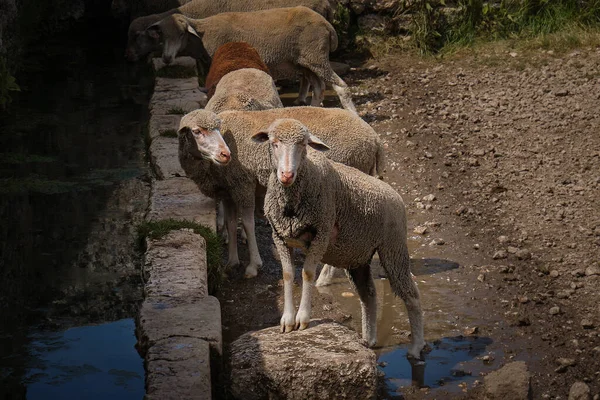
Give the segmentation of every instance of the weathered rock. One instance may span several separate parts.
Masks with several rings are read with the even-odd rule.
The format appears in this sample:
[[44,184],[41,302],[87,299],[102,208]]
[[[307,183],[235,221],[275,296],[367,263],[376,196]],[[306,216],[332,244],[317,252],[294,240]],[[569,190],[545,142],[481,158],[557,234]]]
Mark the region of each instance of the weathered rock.
[[164,91],[194,90],[199,88],[197,77],[179,79],[171,78],[164,78],[158,77],[155,81],[154,93]]
[[507,364],[498,370],[488,374],[485,378],[485,390],[487,398],[491,400],[504,400],[509,399],[514,400],[529,399],[531,395],[530,388],[530,376],[525,362],[520,361]]
[[350,0],[350,6],[353,12],[357,14],[361,14],[365,12],[395,12],[399,9],[401,9],[404,4],[404,0]]
[[213,295],[194,300],[186,299],[162,298],[147,298],[142,305],[139,317],[138,342],[142,349],[150,348],[161,341],[169,338],[182,337],[200,339],[208,342],[217,355],[222,354],[221,317],[219,301]]
[[165,179],[173,177],[181,177],[185,176],[185,173],[181,167],[178,156],[178,139],[176,138],[159,136],[152,141],[150,147],[150,158],[158,179]]
[[[176,57],[170,65],[174,66],[175,65],[182,66],[195,69],[197,72],[197,64],[195,59],[191,57]],[[152,62],[154,70],[157,71],[165,67],[166,65],[161,58],[152,58]]]
[[599,275],[600,275],[600,267],[596,266],[590,266],[586,268],[585,273],[586,276]]
[[172,131],[176,132],[179,128],[179,125],[181,117],[180,115],[155,115],[150,119],[149,124],[149,133],[150,139],[154,139],[160,136],[162,132]]
[[350,72],[350,66],[347,64],[339,62],[330,61],[330,64],[335,73],[340,76],[344,76]]
[[151,197],[150,208],[148,219],[153,220],[158,220],[172,218],[193,221],[204,225],[216,231],[216,218],[215,203],[213,199],[208,198],[202,194],[195,183],[189,179],[181,177],[154,181]]
[[568,400],[591,400],[591,394],[589,386],[585,383],[580,381],[574,383],[570,388]]
[[360,29],[364,32],[367,32],[381,34],[385,33],[386,29],[387,22],[385,17],[380,15],[374,14],[367,14],[359,17],[357,21]]
[[147,275],[145,289],[147,297],[155,298],[160,296],[187,299],[200,298],[208,296],[207,284],[206,243],[202,236],[186,230],[171,231],[164,237],[158,240],[148,240],[145,261],[144,273]]
[[211,390],[211,373],[209,359],[209,346],[208,342],[198,339],[186,337],[175,337],[163,340],[150,348],[147,357],[146,395],[144,399],[151,400],[208,400],[212,399]]
[[366,347],[358,334],[336,323],[323,323],[304,330],[281,335],[279,326],[245,334],[232,344],[231,353],[232,384],[231,389],[236,398],[247,400],[272,398],[303,399],[375,399],[377,389],[377,366],[375,353]]

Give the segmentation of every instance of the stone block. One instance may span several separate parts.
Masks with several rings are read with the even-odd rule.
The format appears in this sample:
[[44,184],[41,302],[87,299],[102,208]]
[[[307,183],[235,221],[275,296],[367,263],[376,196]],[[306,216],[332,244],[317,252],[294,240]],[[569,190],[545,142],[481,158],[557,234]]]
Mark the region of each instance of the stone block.
[[216,232],[216,213],[214,200],[207,197],[202,194],[195,183],[190,179],[182,177],[154,181],[151,195],[150,210],[148,215],[148,219],[153,220],[170,219],[168,218],[188,220],[196,222],[206,226],[212,229]]
[[290,399],[375,399],[377,392],[377,379],[378,375],[375,352],[367,348],[357,333],[337,323],[323,323],[304,330],[281,335],[279,326],[244,334],[231,345],[231,391],[236,398],[247,400],[274,398]]
[[154,93],[158,92],[171,91],[191,90],[195,90],[199,89],[197,77],[187,78],[169,78],[157,77],[155,81]]
[[160,136],[161,132],[172,130],[176,132],[179,128],[179,124],[181,119],[181,115],[155,115],[150,118],[149,125],[149,135],[151,140],[156,138]]
[[147,277],[145,286],[146,296],[151,299],[157,299],[161,297],[174,297],[186,299],[202,298],[208,296],[207,275],[206,243],[203,237],[188,230],[178,230],[169,233],[161,239],[147,240],[147,246],[144,271]]
[[[178,65],[182,66],[196,69],[196,60],[191,57],[176,57],[170,65]],[[154,70],[157,71],[165,67],[166,65],[161,58],[152,58],[152,62]]]
[[211,382],[210,355],[209,343],[203,340],[186,337],[177,337],[175,338],[168,338],[157,343],[149,349],[146,359],[147,364],[146,387],[146,400],[211,400]]
[[156,173],[158,179],[162,180],[173,177],[184,177],[185,173],[181,167],[178,156],[178,139],[176,138],[159,136],[152,141],[150,147],[150,159]]
[[213,295],[198,299],[156,298],[146,298],[142,305],[139,316],[138,343],[142,349],[149,349],[163,340],[175,337],[182,337],[200,339],[208,342],[212,350],[218,355],[222,355],[221,313],[219,301]]

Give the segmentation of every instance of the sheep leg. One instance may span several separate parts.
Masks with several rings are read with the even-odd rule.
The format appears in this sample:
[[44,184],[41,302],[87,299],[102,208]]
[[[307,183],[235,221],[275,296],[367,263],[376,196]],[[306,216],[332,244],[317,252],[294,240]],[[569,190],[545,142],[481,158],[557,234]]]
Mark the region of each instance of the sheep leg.
[[293,105],[306,105],[306,98],[308,94],[310,87],[310,83],[305,73],[303,73],[300,78],[300,82],[299,93],[298,98],[294,101]]
[[258,248],[255,232],[254,207],[247,207],[242,209],[242,223],[247,236],[247,240],[250,256],[250,262],[245,271],[245,278],[252,278],[257,276],[258,270],[262,266],[262,262]]
[[224,206],[222,201],[219,201],[218,203],[216,215],[216,219],[217,231],[220,232],[222,238],[225,244],[228,244],[228,236],[227,231],[225,228],[224,230],[225,226]]
[[275,237],[275,233],[274,232],[273,237],[276,247],[281,259],[284,285],[284,311],[280,323],[280,328],[282,333],[285,333],[293,331],[295,327],[295,310],[293,298],[294,264],[293,266],[293,249],[287,247],[281,239]]
[[296,328],[302,330],[307,328],[310,322],[312,291],[314,284],[317,260],[313,259],[309,259],[304,262],[302,273],[303,282],[302,285],[302,294],[300,304],[296,318]]
[[317,107],[321,107],[323,104],[325,87],[325,83],[320,79],[315,76],[311,82],[313,86],[313,94],[311,102],[311,106]]
[[324,264],[323,268],[322,269],[316,282],[316,287],[322,287],[327,286],[332,284],[333,277],[335,273],[335,268],[332,266],[328,264]]
[[356,113],[356,109],[352,101],[351,93],[349,92],[348,85],[331,69],[331,76],[333,80],[331,83],[333,88],[336,92],[339,98],[343,108],[347,109]]
[[228,240],[228,259],[227,266],[231,267],[239,265],[239,258],[237,244],[237,208],[233,202],[224,200],[223,205],[226,227],[227,225]]
[[[408,250],[405,243],[398,249],[378,249],[381,264],[386,272],[392,289],[397,296],[401,297],[406,307],[411,328],[411,345],[408,351],[408,356],[421,360],[421,352],[425,345],[423,330],[423,317],[418,288],[413,280],[410,272]],[[398,246],[398,243],[390,243],[390,247]]]
[[370,265],[367,264],[361,267],[345,270],[353,286],[359,295],[361,303],[362,319],[362,333],[363,339],[367,341],[368,346],[373,347],[377,341],[377,304],[376,291],[372,277]]

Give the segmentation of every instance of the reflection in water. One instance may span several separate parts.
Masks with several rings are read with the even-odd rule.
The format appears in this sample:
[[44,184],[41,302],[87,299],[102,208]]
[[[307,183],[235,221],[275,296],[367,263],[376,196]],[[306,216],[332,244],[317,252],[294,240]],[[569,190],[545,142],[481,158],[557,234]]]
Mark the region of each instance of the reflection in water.
[[60,333],[36,333],[31,338],[29,359],[25,379],[28,400],[45,399],[63,399],[72,398],[76,394],[88,400],[99,399],[141,399],[144,394],[144,371],[143,362],[137,355],[134,347],[136,340],[134,333],[135,325],[131,318],[101,325],[77,327]]
[[[404,304],[393,292],[387,279],[376,279],[386,276],[376,256],[371,264],[376,286],[378,307],[377,324],[377,339],[380,367],[385,376],[386,386],[389,392],[399,394],[400,388],[413,385],[420,387],[438,388],[443,386],[447,390],[462,390],[458,385],[475,381],[481,372],[486,372],[498,367],[494,362],[485,365],[478,357],[492,351],[488,348],[492,343],[491,338],[454,336],[468,327],[479,326],[493,323],[494,316],[487,316],[484,322],[476,312],[465,305],[465,298],[470,290],[465,283],[449,276],[448,271],[459,268],[459,264],[452,261],[435,258],[411,259],[411,269],[418,284],[425,321],[425,337],[432,350],[425,355],[425,363],[411,362],[406,357],[410,336],[410,329]],[[317,288],[320,292],[330,294],[344,311],[348,312],[352,317],[347,323],[356,331],[361,332],[361,314],[358,296],[346,297],[341,293],[354,291],[342,271],[337,271],[332,285]],[[502,356],[500,351],[494,349],[498,358]]]
[[[408,361],[406,357],[408,346],[399,346],[381,351],[379,358],[380,369],[385,373],[385,384],[390,393],[399,392],[402,387],[413,385],[421,388],[425,387],[434,388],[444,386],[448,389],[452,389],[450,384],[460,382],[471,383],[475,381],[481,372],[489,372],[495,368],[487,365],[477,358],[485,353],[487,348],[492,342],[491,338],[457,336],[459,337],[449,337],[434,341],[431,346],[433,350],[425,355],[425,362]],[[456,384],[453,390],[461,390]]]
[[[61,331],[69,327],[133,317],[142,296],[139,273],[139,257],[135,249],[135,224],[143,218],[148,199],[147,170],[144,161],[144,135],[147,118],[147,104],[153,81],[148,73],[131,80],[132,70],[122,60],[122,48],[118,46],[122,33],[103,18],[98,17],[99,25],[88,20],[70,32],[52,37],[38,37],[23,53],[23,66],[17,78],[22,90],[15,98],[9,110],[0,116],[0,268],[0,398],[24,399],[26,386],[30,397],[37,378],[41,385],[45,376],[29,372],[30,341],[42,332]],[[76,363],[77,368],[58,367],[64,376],[93,373],[96,363]],[[112,341],[113,347],[126,346],[132,362],[141,362],[128,339],[121,342]],[[114,360],[114,387],[127,378],[120,370],[121,360]],[[89,398],[87,394],[71,392],[69,396],[47,397],[52,398]],[[74,343],[57,341],[56,346],[67,346],[53,354],[60,354]],[[82,335],[93,335],[92,330],[84,330]],[[98,348],[98,339],[90,346]],[[107,329],[119,330],[114,325]]]

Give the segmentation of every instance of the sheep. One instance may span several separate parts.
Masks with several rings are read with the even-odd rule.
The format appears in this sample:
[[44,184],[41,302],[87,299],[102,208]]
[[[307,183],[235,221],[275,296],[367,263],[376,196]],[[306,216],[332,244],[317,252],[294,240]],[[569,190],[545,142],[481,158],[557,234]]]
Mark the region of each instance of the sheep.
[[[289,332],[295,329],[306,329],[310,321],[312,288],[317,264],[321,261],[345,269],[361,300],[363,338],[373,347],[376,343],[376,316],[377,310],[375,288],[370,268],[371,257],[377,252],[395,294],[402,298],[406,306],[411,327],[412,341],[408,354],[418,359],[424,346],[422,314],[418,289],[410,274],[405,209],[401,196],[386,183],[345,165],[329,160],[320,152],[330,149],[301,122],[295,119],[284,118],[275,120],[268,129],[254,134],[251,139],[260,144],[254,151],[261,151],[265,141],[269,146],[271,170],[265,200],[265,213],[273,229],[273,239],[281,258],[284,284],[284,312],[280,322],[281,332]],[[305,253],[302,276],[303,281],[301,302],[296,316],[293,300],[294,267],[292,258],[293,248],[302,248]],[[307,151],[307,145],[315,150]]]
[[311,105],[318,106],[323,102],[326,83],[330,83],[338,95],[343,107],[352,111],[356,111],[346,84],[332,69],[329,60],[329,52],[337,49],[338,39],[335,30],[327,20],[317,13],[303,6],[241,13],[225,13],[202,19],[191,19],[179,14],[173,14],[150,26],[146,31],[151,36],[163,39],[163,61],[168,64],[178,55],[185,54],[201,59],[212,56],[221,45],[233,41],[245,41],[256,49],[276,79],[293,78],[299,73],[305,78],[296,103],[304,103],[307,92],[307,82],[314,87]]
[[231,161],[226,165],[208,161],[222,152],[222,146],[217,137],[192,136],[193,129],[199,129],[206,125],[213,127],[215,114],[206,110],[193,111],[182,118],[179,129],[179,160],[186,175],[196,182],[202,192],[209,197],[223,199],[226,224],[229,239],[228,248],[228,265],[233,266],[239,264],[237,245],[237,210],[241,210],[242,224],[247,236],[250,255],[250,262],[245,271],[245,277],[250,278],[255,277],[262,263],[258,249],[254,229],[255,194],[258,187],[266,187],[270,173],[270,165],[267,145],[257,149],[250,139],[251,134],[267,128],[275,119],[292,117],[301,121],[323,137],[332,148],[328,155],[331,159],[342,162],[366,172],[379,171],[383,168],[383,149],[379,138],[370,126],[354,113],[340,109],[327,109],[311,107],[295,107],[258,111],[228,111],[220,113],[221,129],[225,142],[232,152]]
[[264,110],[283,107],[274,82],[268,74],[262,71],[252,68],[246,68],[231,72],[224,76],[218,84],[214,95],[208,102],[205,109],[217,113],[230,110],[242,110],[249,111]]
[[255,49],[247,43],[243,42],[229,42],[219,47],[214,55],[205,81],[205,85],[207,90],[207,98],[210,99],[214,95],[215,89],[220,80],[226,75],[231,72],[245,68],[253,68],[269,74],[268,68],[264,63]]
[[[170,9],[166,8],[154,14],[144,16],[134,19],[130,24],[128,30],[128,42],[125,54],[128,61],[137,61],[149,54],[161,50],[160,37],[153,31],[145,31],[148,27],[173,14],[181,14],[191,18],[205,18],[226,12],[240,12],[261,10],[302,5],[307,7],[322,15],[329,20],[333,21],[333,11],[328,0],[208,0],[194,0],[179,7]],[[202,54],[186,54],[197,58],[205,56]]]
[[151,14],[160,13],[183,5],[193,0],[112,0],[111,8],[112,15],[117,18],[128,16],[133,19],[142,16]]

